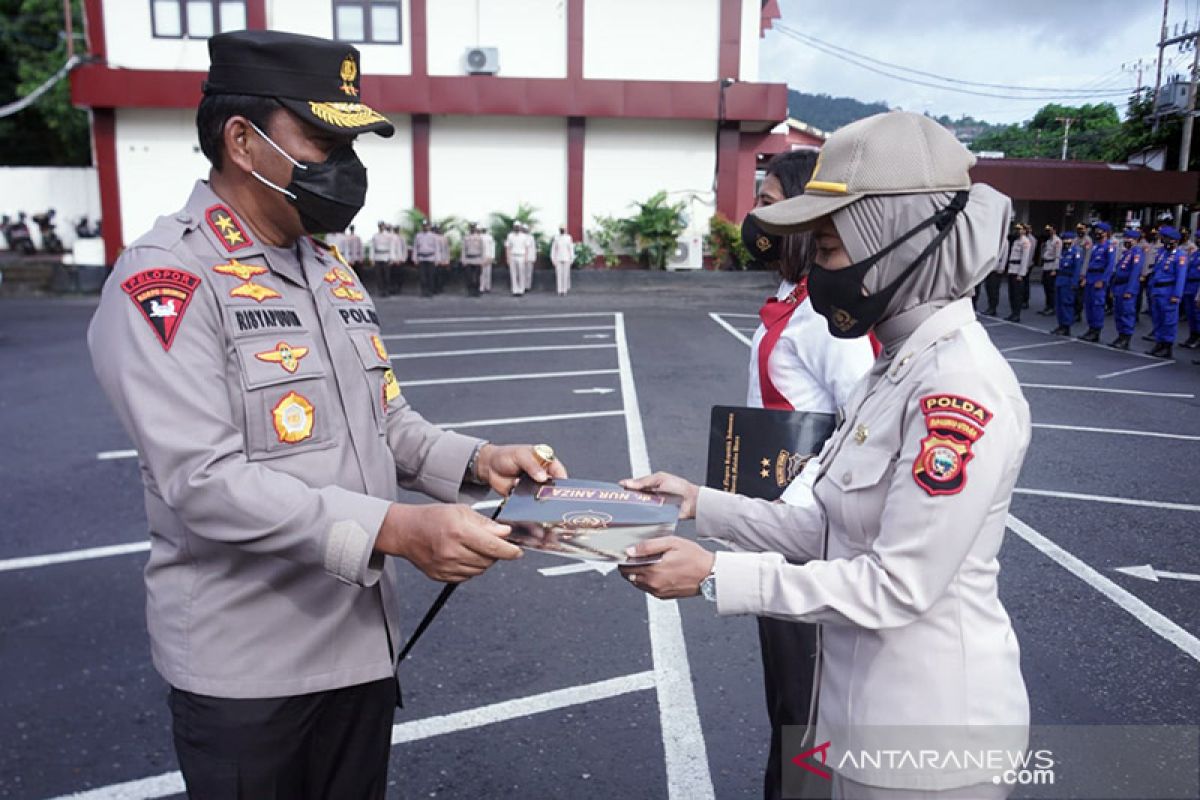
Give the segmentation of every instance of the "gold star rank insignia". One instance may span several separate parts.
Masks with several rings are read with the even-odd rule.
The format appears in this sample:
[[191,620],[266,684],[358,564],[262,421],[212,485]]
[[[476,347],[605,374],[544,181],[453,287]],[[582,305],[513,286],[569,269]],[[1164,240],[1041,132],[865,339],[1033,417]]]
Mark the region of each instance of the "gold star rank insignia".
[[305,397],[293,391],[284,396],[272,409],[273,422],[279,441],[285,443],[298,443],[312,436],[314,421],[314,407]]
[[254,354],[256,359],[269,363],[276,363],[289,373],[295,373],[299,367],[299,363],[309,352],[309,348],[292,346],[284,342],[278,342],[275,349]]
[[216,235],[227,251],[231,252],[253,245],[252,241],[226,206],[218,204],[206,209],[205,218],[210,228]]
[[389,361],[389,356],[381,339],[378,335],[372,335],[371,340],[374,350],[381,360],[386,362]]
[[235,259],[231,259],[226,263],[213,266],[212,269],[217,273],[236,277],[243,281],[248,281],[253,277],[265,274],[269,271],[266,267],[245,264]]
[[764,468],[766,468],[770,466],[770,459],[766,458],[765,458],[761,460],[760,465]]
[[760,477],[764,478],[768,478],[771,472],[767,469],[762,469],[759,474],[760,474]]
[[281,294],[273,289],[268,287],[257,284],[250,280],[248,280],[231,290],[230,289],[229,296],[237,298],[248,298],[260,303],[266,300],[280,298]]

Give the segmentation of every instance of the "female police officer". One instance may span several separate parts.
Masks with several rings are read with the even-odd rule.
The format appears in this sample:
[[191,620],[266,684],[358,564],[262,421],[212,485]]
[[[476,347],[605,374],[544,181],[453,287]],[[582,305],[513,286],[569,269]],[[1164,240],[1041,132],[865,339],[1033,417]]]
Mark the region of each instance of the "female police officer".
[[[996,764],[1019,754],[1027,742],[1028,704],[1014,631],[997,594],[998,560],[1011,495],[1030,437],[1029,411],[1012,372],[975,319],[969,295],[998,257],[1010,211],[1009,198],[968,178],[974,159],[945,129],[921,115],[894,111],[848,125],[830,138],[804,195],[755,212],[764,227],[780,234],[813,227],[819,252],[809,279],[810,297],[835,336],[859,336],[872,329],[885,348],[846,406],[844,421],[803,475],[812,493],[802,505],[775,504],[705,489],[663,473],[627,482],[627,486],[682,494],[684,515],[696,514],[699,535],[726,540],[742,552],[713,553],[676,536],[641,544],[636,555],[664,554],[656,565],[621,569],[634,585],[663,598],[705,594],[722,614],[757,614],[821,624],[815,745],[832,771],[834,798],[1002,798],[1010,792]],[[899,750],[912,757],[898,760],[879,757]]]

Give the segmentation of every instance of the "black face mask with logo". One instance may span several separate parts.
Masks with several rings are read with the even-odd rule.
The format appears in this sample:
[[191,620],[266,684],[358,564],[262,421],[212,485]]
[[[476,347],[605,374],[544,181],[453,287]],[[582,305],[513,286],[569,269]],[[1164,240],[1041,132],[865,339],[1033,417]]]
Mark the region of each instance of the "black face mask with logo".
[[[947,206],[924,220],[882,250],[861,261],[837,270],[827,270],[814,263],[809,271],[808,288],[810,298],[816,311],[825,317],[831,334],[837,338],[856,338],[866,335],[882,317],[895,294],[901,286],[947,237],[957,216],[966,205],[969,195],[967,191],[959,191]],[[863,286],[867,273],[879,261],[919,232],[932,225],[936,226],[939,232],[917,257],[890,284],[874,294],[864,295]]]
[[257,133],[294,166],[288,187],[280,187],[262,176],[257,171],[251,172],[259,181],[284,195],[298,211],[304,230],[311,234],[344,231],[364,205],[367,189],[367,171],[349,144],[341,145],[332,150],[324,162],[300,162],[294,159],[258,128],[252,125]]

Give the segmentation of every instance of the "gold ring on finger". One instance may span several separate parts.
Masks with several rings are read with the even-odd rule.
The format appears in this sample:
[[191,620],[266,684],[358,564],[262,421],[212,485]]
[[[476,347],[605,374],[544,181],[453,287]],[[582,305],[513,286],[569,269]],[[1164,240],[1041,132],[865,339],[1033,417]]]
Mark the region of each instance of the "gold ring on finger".
[[547,466],[553,462],[556,458],[554,450],[550,445],[544,444],[538,444],[533,447],[533,454],[535,458],[541,466]]

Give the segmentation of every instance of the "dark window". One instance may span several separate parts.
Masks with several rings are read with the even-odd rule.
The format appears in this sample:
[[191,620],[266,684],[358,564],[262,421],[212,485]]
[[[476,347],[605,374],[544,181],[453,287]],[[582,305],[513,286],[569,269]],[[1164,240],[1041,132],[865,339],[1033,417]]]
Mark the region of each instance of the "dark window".
[[341,41],[371,43],[398,43],[402,42],[401,17],[401,0],[333,0],[334,38]]
[[246,0],[150,0],[152,19],[152,33],[155,38],[207,38],[217,33],[244,29],[246,25]]

